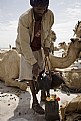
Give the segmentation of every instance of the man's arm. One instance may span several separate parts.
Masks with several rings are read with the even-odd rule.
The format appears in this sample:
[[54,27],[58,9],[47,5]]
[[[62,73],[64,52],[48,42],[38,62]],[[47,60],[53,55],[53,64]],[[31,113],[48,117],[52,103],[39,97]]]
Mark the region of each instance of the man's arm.
[[32,65],[36,63],[37,62],[36,59],[35,59],[30,46],[30,41],[29,28],[28,28],[24,25],[24,21],[23,23],[21,17],[19,20],[19,25],[18,29],[19,27],[18,34],[20,42],[21,49],[24,56],[28,62]]
[[49,18],[48,16],[49,20],[48,18],[49,23],[49,27],[48,30],[49,30],[47,38],[45,40],[45,47],[50,48],[50,46],[51,42],[50,44],[51,40],[50,42],[51,35],[52,27],[54,23],[54,15],[52,11],[50,10],[48,10],[48,14]]

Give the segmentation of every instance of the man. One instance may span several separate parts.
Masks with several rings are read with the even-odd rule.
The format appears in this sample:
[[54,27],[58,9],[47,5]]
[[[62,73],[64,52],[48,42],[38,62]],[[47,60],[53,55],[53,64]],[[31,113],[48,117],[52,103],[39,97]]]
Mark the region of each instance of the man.
[[50,40],[49,38],[50,34],[51,28],[54,22],[54,16],[52,12],[48,9],[49,1],[50,0],[30,0],[30,5],[33,7],[28,11],[27,11],[23,14],[20,16],[19,20],[18,29],[18,33],[16,41],[16,46],[17,50],[21,55],[21,59],[20,66],[21,64],[20,71],[20,80],[25,79],[30,82],[30,88],[32,93],[33,99],[32,107],[34,111],[40,114],[44,114],[44,110],[39,104],[36,96],[35,89],[34,85],[33,76],[37,76],[42,69],[43,71],[43,63],[42,49],[43,47],[45,56],[49,56]]

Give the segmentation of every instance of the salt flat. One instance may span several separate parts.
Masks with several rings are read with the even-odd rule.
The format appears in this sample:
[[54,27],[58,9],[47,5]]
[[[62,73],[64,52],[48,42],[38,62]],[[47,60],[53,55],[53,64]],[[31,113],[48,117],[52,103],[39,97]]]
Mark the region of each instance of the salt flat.
[[[5,83],[0,81],[0,121],[45,121],[45,117],[44,115],[40,115],[36,113],[35,114],[31,107],[32,101],[32,99],[30,89],[29,90],[25,92],[26,91],[21,91],[20,89],[12,87],[7,87],[3,84]],[[57,91],[54,92],[53,90],[50,90],[51,95],[52,94],[56,93],[55,94],[60,97],[59,105],[60,105],[65,102],[68,101],[73,100],[71,99],[75,97],[78,95],[74,94],[70,94],[70,96],[69,96],[65,93],[64,93]],[[40,99],[40,91],[37,96],[38,99],[40,104],[44,109],[45,107],[45,106],[44,102],[41,102]]]

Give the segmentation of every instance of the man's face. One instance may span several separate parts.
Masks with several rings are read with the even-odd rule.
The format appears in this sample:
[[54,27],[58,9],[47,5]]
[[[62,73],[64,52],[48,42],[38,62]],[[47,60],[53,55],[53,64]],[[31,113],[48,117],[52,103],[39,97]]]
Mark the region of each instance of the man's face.
[[42,17],[45,12],[46,12],[47,8],[47,6],[38,5],[38,6],[33,7],[34,11],[38,16]]

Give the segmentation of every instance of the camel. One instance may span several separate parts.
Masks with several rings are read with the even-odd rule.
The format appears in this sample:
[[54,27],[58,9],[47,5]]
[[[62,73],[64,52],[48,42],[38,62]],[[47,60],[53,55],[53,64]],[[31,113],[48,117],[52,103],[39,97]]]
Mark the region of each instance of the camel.
[[[80,38],[81,38],[81,21],[78,21],[77,25],[76,23],[74,30],[73,28],[74,34],[73,36]],[[68,51],[69,45],[71,43],[66,44],[66,42],[62,42],[60,43],[59,44],[59,48],[64,50],[64,54],[63,52],[62,57],[66,56]],[[80,55],[81,57],[81,52]]]
[[54,53],[54,43],[56,40],[56,34],[52,29],[50,32],[50,51],[53,55]]
[[[74,63],[78,57],[79,54],[81,50],[81,39],[79,38],[73,38],[72,37],[71,42],[68,49],[67,56],[63,57],[57,57],[50,53],[48,59],[47,57],[48,63],[46,63],[50,65],[46,65],[50,67],[50,70],[54,71],[58,70],[57,71],[59,70],[55,68],[63,69],[68,67]],[[63,80],[61,82],[61,76],[60,78],[56,77],[55,80],[57,86],[58,84],[57,89],[60,85],[61,87],[61,84],[64,84],[64,87],[66,82]],[[45,93],[42,91],[41,100],[44,100]],[[55,88],[55,84],[53,79],[52,85],[54,89]],[[48,90],[47,95],[49,95],[49,91]],[[59,82],[58,80],[59,78]],[[67,88],[67,85],[66,86]]]
[[77,21],[79,22],[75,25],[75,29],[73,29],[74,33],[74,36],[77,37],[81,38],[81,21]]
[[[77,37],[81,38],[81,21],[77,21],[79,22],[75,25],[75,29],[73,29],[74,33],[74,36]],[[79,57],[80,59],[81,56],[81,51]]]
[[65,43],[67,42],[62,42],[60,43],[59,44],[59,49],[63,49],[64,51],[62,55],[62,57],[65,57],[67,55],[68,47],[70,46]]
[[68,67],[75,62],[78,57],[81,50],[81,39],[79,38],[73,38],[72,37],[71,42],[69,46],[67,56],[63,57],[56,57],[51,54],[50,54],[48,59],[51,61],[49,61],[50,67],[51,69],[60,68],[58,69],[63,69]]
[[11,86],[18,87],[23,90],[26,90],[27,86],[26,83],[20,82],[19,82],[16,80],[19,76],[19,69],[20,57],[18,53],[16,53],[18,52],[14,50],[11,50],[4,52],[3,57],[1,54],[2,58],[0,58],[0,80],[4,81],[6,86]]

